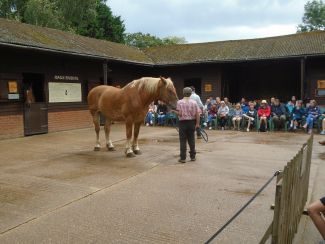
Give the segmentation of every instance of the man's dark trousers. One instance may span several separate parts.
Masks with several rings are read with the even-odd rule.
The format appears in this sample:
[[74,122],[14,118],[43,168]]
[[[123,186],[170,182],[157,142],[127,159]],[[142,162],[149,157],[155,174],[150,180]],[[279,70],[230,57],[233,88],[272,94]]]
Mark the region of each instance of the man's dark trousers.
[[188,142],[190,149],[190,157],[191,159],[195,158],[196,153],[195,148],[195,125],[196,121],[194,120],[181,120],[183,121],[179,121],[179,129],[180,149],[180,159],[182,160],[186,160],[187,143]]

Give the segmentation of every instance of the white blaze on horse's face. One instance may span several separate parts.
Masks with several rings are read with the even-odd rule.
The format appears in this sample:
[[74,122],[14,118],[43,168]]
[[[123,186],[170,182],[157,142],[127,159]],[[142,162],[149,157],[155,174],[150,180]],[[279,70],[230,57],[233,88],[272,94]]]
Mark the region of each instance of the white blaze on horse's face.
[[178,99],[177,95],[176,90],[172,81],[170,78],[164,79],[166,78],[160,77],[161,82],[162,84],[159,89],[160,89],[159,99],[163,101],[167,104],[173,108],[176,108],[177,103]]

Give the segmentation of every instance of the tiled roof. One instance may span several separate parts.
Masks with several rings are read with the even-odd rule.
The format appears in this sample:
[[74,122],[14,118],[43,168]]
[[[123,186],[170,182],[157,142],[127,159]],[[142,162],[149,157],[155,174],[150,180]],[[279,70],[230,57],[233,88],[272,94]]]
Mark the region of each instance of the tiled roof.
[[99,58],[119,60],[136,63],[152,64],[151,59],[138,49],[124,45],[103,40],[94,39],[54,29],[41,27],[8,20],[0,18],[0,43],[8,45],[16,45],[28,47],[39,48],[46,50],[65,52],[75,54],[89,56],[94,56]]
[[296,34],[266,38],[239,40],[212,42],[206,43],[188,44],[167,46],[155,47],[147,49],[144,52],[155,62],[153,63],[163,65],[172,64],[194,63],[203,62],[219,62],[232,61],[253,60],[270,59],[287,57],[315,55],[325,55],[325,31],[319,31],[315,32],[301,33]]
[[98,58],[150,65],[171,65],[193,63],[218,62],[271,59],[306,56],[313,55],[325,55],[325,31],[321,31],[296,34],[266,38],[224,41],[204,43],[162,46],[149,48],[142,51],[138,49],[121,44],[86,37],[54,29],[35,26],[14,21],[5,20],[0,18],[0,44],[5,45],[13,45],[27,47],[87,56],[93,56]]

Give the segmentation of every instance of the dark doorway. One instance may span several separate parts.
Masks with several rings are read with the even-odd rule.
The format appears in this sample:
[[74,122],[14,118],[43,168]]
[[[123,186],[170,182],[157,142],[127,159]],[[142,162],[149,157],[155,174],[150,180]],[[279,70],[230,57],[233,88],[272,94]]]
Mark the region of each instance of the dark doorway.
[[239,102],[242,97],[243,97],[249,100],[260,99],[264,99],[268,100],[272,97],[278,97],[283,102],[288,101],[292,95],[299,97],[300,91],[300,69],[299,62],[294,60],[292,61],[273,61],[257,62],[233,64],[228,65],[225,71],[222,79],[223,85],[223,96],[227,96],[231,102]]
[[27,73],[23,75],[23,83],[25,99],[24,108],[24,132],[25,136],[33,135],[37,134],[46,133],[48,132],[48,114],[47,105],[45,101],[45,79],[43,74],[37,74]]
[[184,82],[184,87],[189,87],[193,86],[195,87],[195,91],[199,96],[203,95],[201,93],[201,83],[202,83],[200,78],[193,78],[189,79],[185,79]]

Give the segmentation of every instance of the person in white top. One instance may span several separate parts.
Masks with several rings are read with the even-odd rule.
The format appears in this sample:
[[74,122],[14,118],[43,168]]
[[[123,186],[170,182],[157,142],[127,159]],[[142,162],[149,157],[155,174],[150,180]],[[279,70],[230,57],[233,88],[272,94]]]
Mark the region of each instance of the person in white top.
[[[195,100],[200,110],[201,110],[200,112],[201,116],[204,110],[204,106],[200,98],[200,96],[195,93],[195,87],[193,86],[189,87],[192,89],[192,93],[190,97],[190,99],[191,99]],[[202,138],[200,131],[200,128],[198,127],[196,128],[197,138],[200,139]]]

